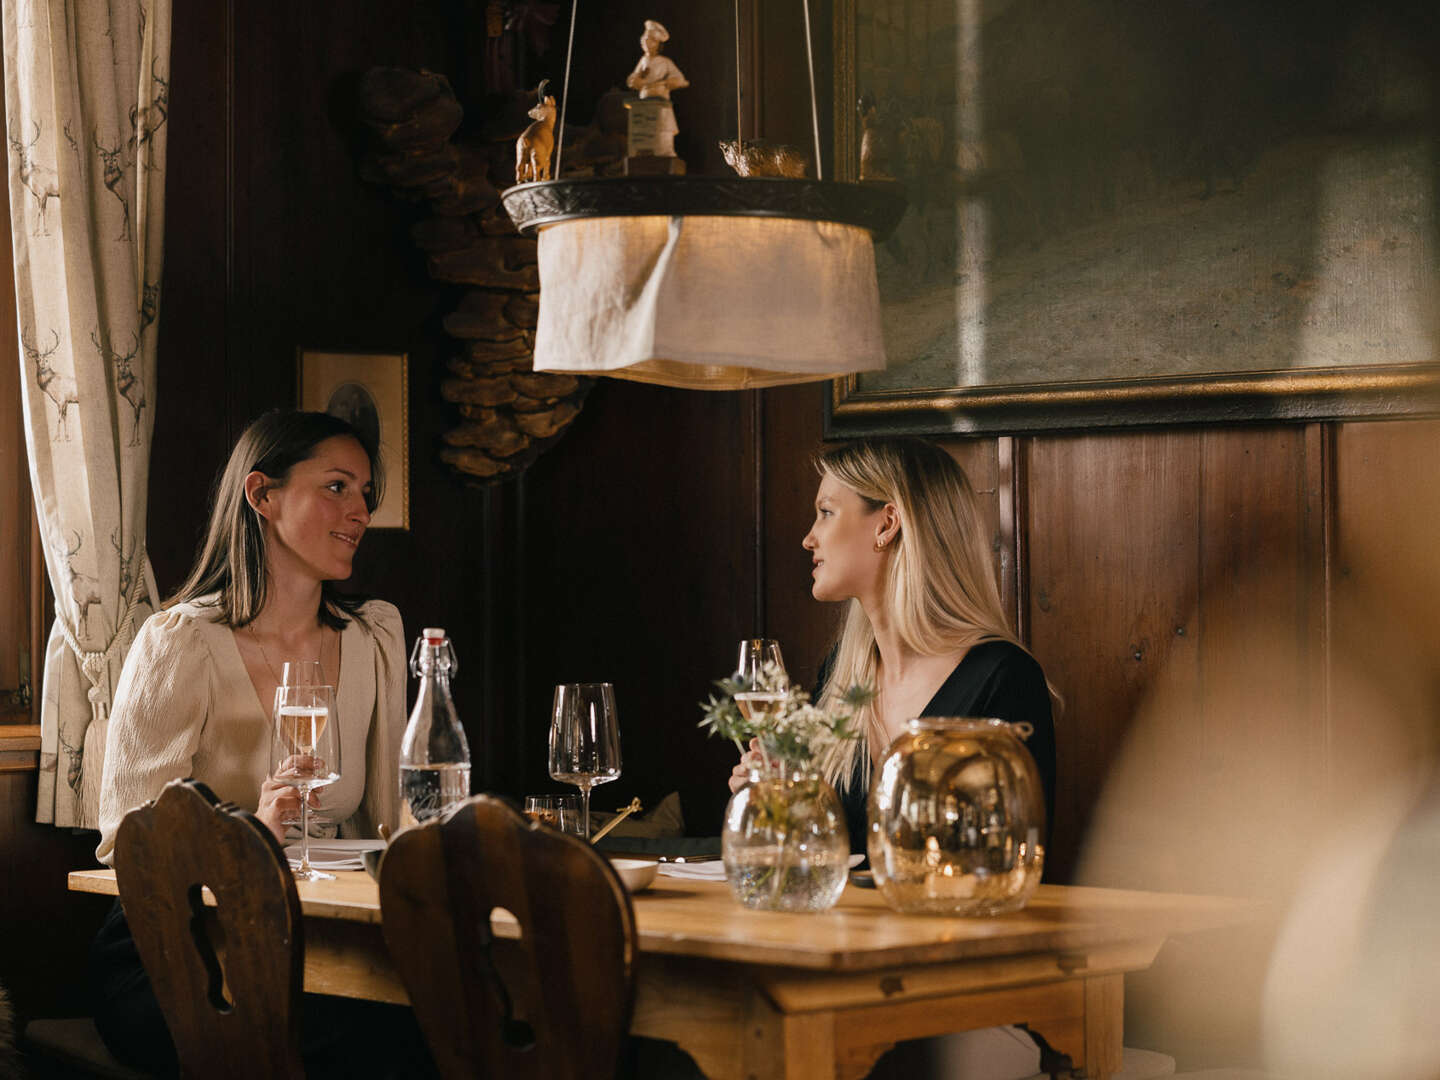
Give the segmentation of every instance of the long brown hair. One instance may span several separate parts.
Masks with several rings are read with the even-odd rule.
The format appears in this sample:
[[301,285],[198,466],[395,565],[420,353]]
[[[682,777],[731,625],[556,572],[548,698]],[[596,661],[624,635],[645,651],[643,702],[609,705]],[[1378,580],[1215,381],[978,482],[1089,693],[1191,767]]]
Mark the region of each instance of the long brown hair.
[[[218,593],[215,605],[222,622],[238,630],[254,620],[265,605],[267,586],[267,560],[265,535],[260,516],[246,499],[244,487],[246,475],[256,470],[284,485],[294,465],[311,458],[318,444],[336,436],[353,437],[366,452],[372,470],[372,486],[365,505],[373,512],[381,497],[382,474],[379,448],[359,430],[342,419],[326,413],[274,409],[253,421],[240,437],[213,487],[208,525],[194,565],[184,583],[164,603],[164,608]],[[331,581],[324,581],[318,619],[337,630],[347,625],[348,615],[357,616],[365,598],[341,593]]]

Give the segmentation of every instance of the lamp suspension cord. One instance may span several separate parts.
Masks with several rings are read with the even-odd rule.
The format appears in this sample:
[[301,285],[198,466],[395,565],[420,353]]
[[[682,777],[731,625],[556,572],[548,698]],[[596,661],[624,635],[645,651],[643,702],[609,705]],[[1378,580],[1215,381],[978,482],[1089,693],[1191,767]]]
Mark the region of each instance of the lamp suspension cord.
[[815,81],[809,0],[801,0],[804,12],[807,63],[809,75],[812,121],[812,128],[815,156],[816,180],[823,180],[823,166],[821,160],[821,151],[818,127],[818,111]]
[[739,0],[735,0],[734,5],[735,51],[736,75],[737,133],[736,143],[738,152],[743,154],[742,96],[741,83],[741,44],[739,14]]
[[572,6],[562,92],[562,97],[559,120],[559,129],[556,135],[555,167],[552,174],[554,179],[559,180],[563,149],[565,115],[568,102],[568,86],[570,78],[576,18],[579,0],[572,0]]

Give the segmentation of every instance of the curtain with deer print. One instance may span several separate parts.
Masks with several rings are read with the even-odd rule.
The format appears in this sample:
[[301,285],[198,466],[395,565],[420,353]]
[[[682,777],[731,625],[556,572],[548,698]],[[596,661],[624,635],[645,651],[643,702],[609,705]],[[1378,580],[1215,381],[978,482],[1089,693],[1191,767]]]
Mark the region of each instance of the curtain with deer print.
[[170,0],[3,0],[5,119],[9,152],[9,189],[25,420],[32,484],[56,611],[46,650],[41,708],[42,750],[37,820],[61,826],[95,828],[110,695],[132,638],[157,601],[146,549],[146,501],[156,382],[156,342],[160,297],[170,49]]

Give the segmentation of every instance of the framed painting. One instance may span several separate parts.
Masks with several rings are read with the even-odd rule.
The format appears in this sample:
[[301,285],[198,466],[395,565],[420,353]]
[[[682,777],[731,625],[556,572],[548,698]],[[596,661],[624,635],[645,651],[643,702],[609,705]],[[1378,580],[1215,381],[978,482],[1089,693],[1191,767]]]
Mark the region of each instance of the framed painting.
[[301,409],[331,413],[348,421],[371,437],[380,448],[384,479],[384,496],[368,527],[409,529],[408,408],[408,354],[330,352],[301,348],[298,358],[298,398]]
[[834,382],[826,402],[827,436],[890,432],[1013,432],[1127,425],[1435,414],[1440,376],[1440,137],[1440,24],[1427,4],[1395,0],[1360,6],[1218,0],[1203,4],[1097,4],[1089,0],[835,0],[835,171],[841,179],[897,186],[909,201],[902,223],[876,250],[889,367]]

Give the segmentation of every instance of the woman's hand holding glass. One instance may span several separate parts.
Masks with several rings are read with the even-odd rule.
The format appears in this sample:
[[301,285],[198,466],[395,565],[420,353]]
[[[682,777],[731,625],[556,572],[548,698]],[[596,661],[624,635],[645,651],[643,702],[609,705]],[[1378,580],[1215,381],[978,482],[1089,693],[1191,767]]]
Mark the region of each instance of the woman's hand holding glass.
[[[308,857],[310,796],[318,789],[340,779],[340,744],[336,719],[333,687],[326,685],[280,686],[276,691],[271,740],[271,775],[262,787],[262,806],[270,784],[288,786],[295,790],[301,813],[301,859],[294,876],[301,880],[329,879],[334,876],[312,869]],[[271,806],[281,805],[278,795],[271,798]]]
[[[756,638],[741,640],[736,670],[732,678],[745,688],[735,694],[736,704],[750,721],[762,721],[786,700],[790,684],[779,642],[773,639]],[[753,770],[765,771],[769,764],[757,738],[752,738],[728,780],[729,788],[733,795],[748,783]]]
[[[302,814],[298,793],[293,786],[273,782],[274,792],[270,802],[283,808],[278,816],[279,830],[257,810],[257,814],[269,825],[283,844],[287,828],[301,825]],[[319,686],[327,683],[321,662],[317,659],[284,661],[281,686]],[[309,830],[315,830],[317,826],[331,825],[331,818],[319,810],[322,804],[319,790],[310,793],[307,800],[310,811]],[[266,785],[262,784],[260,805],[263,810],[267,805]]]
[[752,772],[758,770],[764,771],[766,764],[766,759],[760,747],[759,738],[751,738],[748,749],[742,755],[732,770],[732,774],[728,781],[729,789],[733,795],[748,783]]

